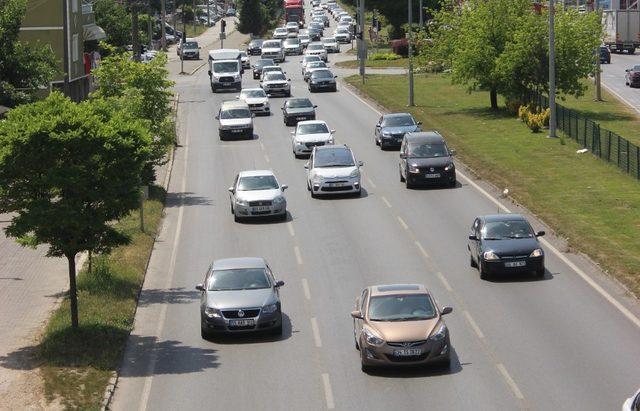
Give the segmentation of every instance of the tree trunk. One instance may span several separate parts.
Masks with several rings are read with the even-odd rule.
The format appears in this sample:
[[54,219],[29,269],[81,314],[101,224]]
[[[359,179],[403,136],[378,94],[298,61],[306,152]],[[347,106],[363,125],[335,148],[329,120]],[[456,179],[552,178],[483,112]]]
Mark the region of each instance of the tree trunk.
[[139,33],[138,16],[138,11],[136,5],[132,5],[131,10],[132,32],[132,40],[133,56],[135,61],[140,61],[141,52],[140,47]]
[[490,91],[490,97],[491,109],[494,110],[498,110],[497,93],[497,91],[496,90],[492,88]]
[[76,269],[75,254],[73,255],[67,255],[69,272],[69,294],[71,314],[72,328],[77,330],[78,326],[78,314],[77,297],[76,274]]

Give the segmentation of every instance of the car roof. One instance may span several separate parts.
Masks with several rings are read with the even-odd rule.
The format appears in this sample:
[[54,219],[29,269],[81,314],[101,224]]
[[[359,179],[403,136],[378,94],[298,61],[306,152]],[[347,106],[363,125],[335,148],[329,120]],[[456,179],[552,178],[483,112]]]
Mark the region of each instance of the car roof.
[[224,270],[246,268],[266,268],[266,262],[263,258],[259,257],[240,257],[238,258],[230,258],[215,260],[212,265],[212,270]]
[[282,71],[283,70],[281,66],[277,65],[272,65],[268,66],[264,66],[263,68],[263,72],[266,69],[277,69]]
[[303,125],[316,124],[328,124],[324,121],[320,120],[308,120],[306,121],[299,121],[297,124],[297,126]]
[[441,143],[445,142],[444,137],[436,131],[425,131],[421,132],[410,132],[405,134],[405,137],[408,141],[426,143]]
[[371,297],[372,296],[390,295],[407,294],[429,294],[429,293],[425,286],[421,284],[390,284],[388,285],[377,285],[369,287]]
[[238,100],[226,100],[228,101],[223,101],[221,105],[221,110],[225,109],[238,108],[244,108],[248,109],[250,107],[244,101]]
[[410,113],[404,112],[402,113],[392,113],[386,114],[382,116],[384,119],[391,118],[399,117],[412,116]]
[[271,170],[246,170],[239,172],[239,177],[243,177],[260,176],[274,175],[273,171]]
[[527,221],[525,217],[519,214],[515,214],[508,213],[504,214],[498,214],[481,216],[480,219],[481,218],[486,222],[512,221],[516,220]]
[[313,150],[315,151],[334,150],[340,149],[345,150],[352,152],[352,151],[349,146],[344,145],[332,144],[334,145],[314,146]]
[[245,88],[241,89],[241,92],[252,91],[265,91],[261,88],[257,87],[252,87],[254,88]]

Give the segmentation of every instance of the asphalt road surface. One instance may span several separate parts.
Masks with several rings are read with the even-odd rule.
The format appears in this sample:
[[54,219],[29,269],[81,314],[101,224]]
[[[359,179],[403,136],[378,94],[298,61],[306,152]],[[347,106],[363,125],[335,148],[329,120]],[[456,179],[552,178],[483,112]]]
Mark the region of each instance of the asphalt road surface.
[[606,88],[618,98],[633,108],[636,112],[640,113],[640,89],[635,88],[631,88],[625,84],[625,70],[634,66],[640,64],[640,54],[629,55],[627,54],[617,54],[611,53],[611,64],[602,64],[601,67],[603,72],[602,81]]
[[[181,146],[177,151],[170,185],[165,222],[154,251],[112,406],[116,410],[232,409],[237,410],[317,410],[328,409],[407,410],[420,409],[447,410],[606,410],[617,409],[640,384],[640,310],[620,289],[582,259],[553,251],[545,242],[547,273],[542,281],[526,275],[481,282],[477,271],[469,266],[467,236],[474,216],[498,212],[498,207],[477,184],[459,175],[459,186],[453,189],[408,190],[398,181],[398,152],[382,152],[374,145],[372,133],[379,114],[340,85],[338,93],[318,93],[310,96],[318,106],[318,116],[336,130],[336,141],[352,147],[358,160],[364,161],[362,198],[311,199],[305,185],[304,160],[293,159],[289,132],[278,109],[285,99],[271,98],[272,116],[256,118],[254,140],[220,142],[214,114],[223,100],[233,98],[237,93],[211,94],[205,68],[191,76],[179,77]],[[355,298],[366,285],[398,282],[427,284],[441,306],[452,305],[455,311],[446,318],[454,351],[451,371],[436,369],[394,370],[362,374],[354,344],[350,314]],[[212,260],[236,256],[264,256],[285,285],[281,290],[285,319],[282,339],[258,336],[205,341],[199,335],[199,293],[194,290]],[[238,170],[272,168],[282,183],[287,184],[288,220],[235,223],[229,211],[228,188]],[[293,96],[309,96],[301,76],[298,57],[289,57],[283,65],[293,83]],[[244,77],[245,87],[257,85],[248,71]]]

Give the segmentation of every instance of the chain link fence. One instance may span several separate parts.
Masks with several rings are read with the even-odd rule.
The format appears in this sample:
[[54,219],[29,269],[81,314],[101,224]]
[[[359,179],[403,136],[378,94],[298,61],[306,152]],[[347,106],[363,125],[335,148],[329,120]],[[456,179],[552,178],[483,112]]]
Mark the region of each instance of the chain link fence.
[[[614,132],[603,128],[597,123],[583,116],[576,111],[565,107],[560,104],[556,103],[556,115],[557,129],[561,131],[598,157],[616,165],[621,169],[635,178],[640,180],[640,148]],[[537,93],[534,93],[528,96],[528,102],[544,108],[548,108],[548,97]]]

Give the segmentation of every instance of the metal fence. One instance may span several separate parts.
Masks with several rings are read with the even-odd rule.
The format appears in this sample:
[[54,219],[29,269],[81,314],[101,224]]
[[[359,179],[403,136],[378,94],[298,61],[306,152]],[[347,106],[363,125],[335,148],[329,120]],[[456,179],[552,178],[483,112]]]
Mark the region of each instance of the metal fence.
[[[635,178],[640,179],[640,147],[630,142],[626,139],[615,133],[603,128],[597,123],[583,116],[576,111],[556,103],[556,118],[557,128],[567,136],[571,138],[595,155],[602,159],[615,164],[621,169]],[[537,93],[529,96],[529,102],[548,109],[548,97]]]

